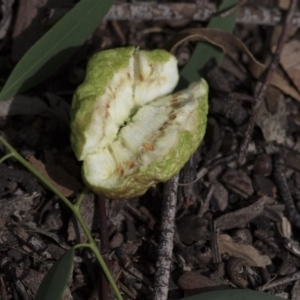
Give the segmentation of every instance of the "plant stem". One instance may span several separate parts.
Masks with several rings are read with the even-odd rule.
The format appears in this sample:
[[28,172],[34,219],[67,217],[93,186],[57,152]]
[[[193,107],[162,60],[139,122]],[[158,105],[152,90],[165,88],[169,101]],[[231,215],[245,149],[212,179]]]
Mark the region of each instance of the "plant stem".
[[86,187],[84,187],[84,188],[80,194],[78,196],[75,202],[74,206],[80,208],[82,202],[89,191],[90,190]]
[[[99,237],[101,241],[101,251],[103,255],[104,260],[109,269],[109,262],[107,258],[107,254],[109,253],[110,248],[109,244],[109,240],[107,224],[106,201],[106,199],[100,195],[97,195],[97,200],[99,215]],[[109,283],[103,272],[101,272],[99,280],[99,288],[98,299],[101,300],[107,300],[112,299],[112,293],[110,288]]]
[[29,163],[3,138],[0,134],[0,142],[11,152],[8,154],[16,159],[26,168],[32,173],[47,187],[53,192],[73,211],[73,207],[74,207],[70,201],[50,182]]
[[122,300],[122,297],[114,280],[108,269],[96,244],[80,212],[80,204],[82,203],[84,196],[88,189],[85,189],[79,196],[75,204],[71,203],[60,191],[39,172],[26,161],[6,140],[0,135],[0,142],[11,152],[7,154],[0,159],[0,163],[8,158],[13,157],[19,162],[33,174],[48,188],[59,197],[68,208],[72,211],[83,230],[87,238],[88,242],[87,244],[81,244],[81,246],[87,247],[91,249],[95,256],[102,269],[108,280],[118,300]]
[[0,164],[6,160],[7,159],[14,156],[13,155],[12,153],[9,153],[5,155],[0,159]]
[[[106,275],[107,279],[109,282],[118,300],[122,300],[122,297],[120,293],[116,284],[112,278],[110,273],[106,265],[104,260],[99,251],[95,252],[94,252],[94,248],[98,249],[95,243],[92,244],[94,245],[90,244],[90,248],[91,248],[99,263],[102,268],[103,273]],[[105,268],[103,266],[104,264]]]

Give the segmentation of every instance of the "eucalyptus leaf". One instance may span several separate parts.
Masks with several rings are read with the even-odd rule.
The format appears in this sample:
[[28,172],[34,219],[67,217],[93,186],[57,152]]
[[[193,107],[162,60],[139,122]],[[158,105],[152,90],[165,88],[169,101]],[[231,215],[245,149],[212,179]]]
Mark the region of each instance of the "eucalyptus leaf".
[[[208,61],[213,58],[218,62],[220,62],[223,56],[223,54],[221,50],[211,45],[204,43],[198,43],[195,48],[187,64],[183,68],[180,73],[181,78],[180,87],[181,89],[186,83],[190,83],[194,81],[199,80],[200,76],[199,72]],[[231,32],[235,26],[235,22],[237,15],[236,11],[224,17],[218,15],[212,18],[207,27],[208,28],[212,28],[221,29],[224,31]],[[227,9],[238,3],[238,0],[227,0],[222,2],[218,9],[218,12],[222,12]]]
[[73,264],[73,261],[75,250],[74,248],[70,248],[58,261],[57,260],[44,278],[38,290],[36,295],[35,300],[48,300],[61,299],[67,285],[71,272]]
[[250,290],[245,289],[241,290],[237,289],[235,290],[231,289],[233,290],[221,290],[210,292],[200,294],[185,298],[183,299],[186,300],[278,300],[283,299],[283,298],[271,295],[266,293]]
[[34,45],[30,48],[13,70],[9,77],[0,94],[0,101],[5,100],[38,84],[54,73],[76,50],[95,29],[99,23],[106,14],[114,1],[112,0],[82,0],[73,8]]

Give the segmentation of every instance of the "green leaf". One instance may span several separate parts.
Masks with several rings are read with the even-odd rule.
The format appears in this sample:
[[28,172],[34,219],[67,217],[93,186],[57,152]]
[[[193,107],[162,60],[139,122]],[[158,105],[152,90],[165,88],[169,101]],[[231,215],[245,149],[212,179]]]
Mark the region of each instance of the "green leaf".
[[182,299],[183,300],[279,300],[284,298],[274,296],[266,293],[250,290],[242,289],[244,290],[240,290],[236,289],[238,290],[222,290],[204,293],[197,295],[196,295]]
[[[204,43],[198,43],[195,48],[188,63],[184,66],[180,73],[181,78],[189,83],[199,80],[200,77],[199,72],[208,61],[213,58],[219,63],[224,55],[221,50],[211,45]],[[223,30],[231,33],[234,27],[237,14],[238,13],[234,12],[225,17],[217,16],[212,18],[207,27],[210,28],[214,28]],[[221,12],[229,8],[238,3],[238,0],[227,0],[222,2],[218,9],[218,12]]]
[[72,268],[74,255],[75,251],[74,247],[66,252],[58,261],[57,260],[44,278],[38,290],[36,295],[35,300],[57,300],[61,299],[68,282]]
[[34,45],[30,48],[13,70],[9,77],[0,94],[0,101],[5,100],[36,85],[44,80],[54,73],[76,50],[96,28],[113,3],[113,0],[82,0],[54,26]]

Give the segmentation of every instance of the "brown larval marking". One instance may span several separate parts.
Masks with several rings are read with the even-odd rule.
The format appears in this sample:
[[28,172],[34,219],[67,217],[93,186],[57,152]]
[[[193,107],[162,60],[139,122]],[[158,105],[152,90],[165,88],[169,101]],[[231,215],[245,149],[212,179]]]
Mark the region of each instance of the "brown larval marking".
[[141,73],[139,76],[140,81],[144,81],[144,79]]
[[154,148],[153,145],[152,145],[148,143],[144,143],[144,147],[146,150],[153,151]]
[[176,97],[172,99],[171,102],[171,103],[175,103],[178,102],[178,97],[177,99]]
[[107,109],[110,108],[110,104],[107,103],[106,106]]
[[176,117],[176,115],[175,114],[171,114],[169,117],[170,120],[174,120]]
[[123,171],[122,167],[118,167],[117,169],[117,173],[120,177],[121,176],[124,174],[124,169]]
[[134,167],[134,162],[130,161],[127,163],[127,165],[130,169]]
[[161,131],[162,131],[167,127],[168,123],[167,121],[163,123],[163,125],[158,129]]

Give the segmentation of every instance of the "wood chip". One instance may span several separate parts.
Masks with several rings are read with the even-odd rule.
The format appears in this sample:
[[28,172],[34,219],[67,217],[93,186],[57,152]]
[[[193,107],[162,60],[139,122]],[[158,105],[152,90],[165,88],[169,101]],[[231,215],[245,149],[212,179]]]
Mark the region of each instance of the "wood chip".
[[216,284],[211,280],[207,277],[202,275],[198,272],[185,272],[178,280],[178,286],[182,289],[186,291],[187,290],[198,289],[202,288],[215,286]]
[[247,174],[242,170],[238,169],[239,170],[233,169],[229,169],[221,178],[224,183],[232,190],[236,193],[246,198],[251,195],[252,195],[254,191],[253,188],[251,180]]
[[256,217],[263,211],[265,203],[266,203],[269,198],[267,197],[262,197],[253,204],[247,207],[226,214],[222,216],[217,218],[215,221],[216,227],[222,229],[220,230],[225,230],[235,228],[243,227],[249,222]]

